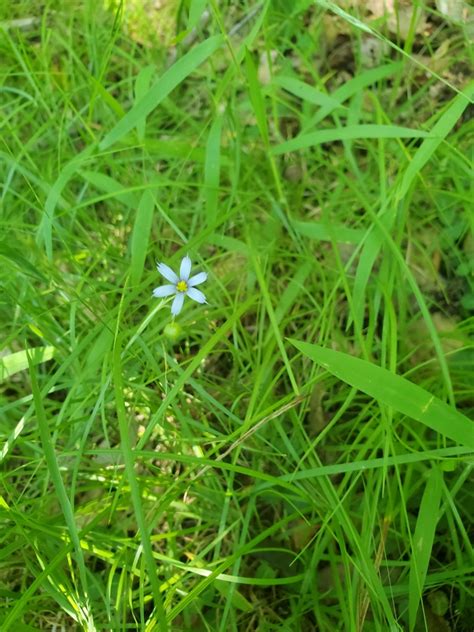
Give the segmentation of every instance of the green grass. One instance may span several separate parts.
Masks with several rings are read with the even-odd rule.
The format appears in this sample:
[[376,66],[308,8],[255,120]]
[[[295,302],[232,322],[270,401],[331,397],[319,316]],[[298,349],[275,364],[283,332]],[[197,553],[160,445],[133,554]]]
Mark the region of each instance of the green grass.
[[[0,6],[1,333],[0,370],[0,629],[4,632],[41,630],[246,631],[470,631],[474,614],[471,543],[474,386],[474,216],[471,197],[472,103],[470,25],[447,19],[429,2],[419,3],[426,26],[395,30],[384,17],[373,20],[361,3],[169,0],[157,13],[128,3],[119,11],[104,3],[26,0]],[[169,336],[170,302],[151,298],[152,289],[162,283],[155,264],[161,260],[176,269],[185,253],[207,274],[205,306],[187,300],[177,319],[178,337]],[[380,48],[375,62],[364,53],[369,36]]]

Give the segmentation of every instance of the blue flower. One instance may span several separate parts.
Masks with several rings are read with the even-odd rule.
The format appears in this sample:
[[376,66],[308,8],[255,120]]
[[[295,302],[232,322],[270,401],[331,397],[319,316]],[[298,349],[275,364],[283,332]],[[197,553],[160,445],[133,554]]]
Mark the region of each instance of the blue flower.
[[162,262],[157,265],[158,272],[167,280],[172,284],[159,286],[153,290],[153,297],[160,298],[175,295],[171,308],[173,316],[178,315],[181,310],[186,296],[197,302],[202,304],[207,302],[204,294],[199,290],[195,286],[205,282],[207,278],[207,273],[202,272],[190,277],[191,267],[191,259],[186,255],[182,260],[180,266],[179,276],[168,266]]

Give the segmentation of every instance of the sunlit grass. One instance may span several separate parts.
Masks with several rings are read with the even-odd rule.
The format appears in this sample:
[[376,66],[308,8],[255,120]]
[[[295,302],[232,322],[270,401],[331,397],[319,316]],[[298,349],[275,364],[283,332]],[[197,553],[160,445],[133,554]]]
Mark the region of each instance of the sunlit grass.
[[[40,15],[31,2],[1,16],[2,201],[0,255],[2,348],[0,360],[1,630],[83,629],[88,630],[381,630],[468,630],[472,620],[472,551],[469,539],[473,429],[473,219],[470,186],[468,111],[473,92],[464,79],[470,51],[464,30],[425,6],[432,26],[403,39],[358,11],[338,16],[303,1],[289,11],[283,2],[225,6],[209,3],[209,14],[199,21],[199,1],[176,9],[174,44],[143,42],[114,12],[86,2],[74,11],[57,1]],[[207,275],[205,306],[186,301],[170,336],[170,305],[151,296],[160,282],[157,260],[176,268],[187,253]],[[366,61],[367,23],[384,46],[376,63]],[[341,34],[346,58],[337,65],[332,29]],[[449,39],[450,53],[443,56],[441,46]],[[11,23],[28,15],[29,23]]]

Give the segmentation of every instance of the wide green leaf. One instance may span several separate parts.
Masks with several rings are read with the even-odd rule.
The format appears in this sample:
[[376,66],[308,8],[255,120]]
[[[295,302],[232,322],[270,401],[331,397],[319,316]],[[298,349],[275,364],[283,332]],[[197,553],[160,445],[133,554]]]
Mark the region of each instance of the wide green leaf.
[[474,423],[461,413],[421,387],[404,378],[374,364],[370,362],[356,358],[348,354],[324,348],[320,346],[290,339],[291,343],[299,350],[334,375],[348,384],[364,392],[370,396],[400,412],[420,422],[444,436],[458,443],[474,449]]

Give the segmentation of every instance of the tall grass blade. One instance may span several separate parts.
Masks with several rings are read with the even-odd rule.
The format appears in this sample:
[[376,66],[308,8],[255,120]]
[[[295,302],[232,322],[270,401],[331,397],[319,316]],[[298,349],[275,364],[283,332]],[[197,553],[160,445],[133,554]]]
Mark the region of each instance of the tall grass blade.
[[68,533],[74,548],[79,575],[82,594],[77,596],[77,600],[81,605],[81,612],[87,630],[94,630],[93,620],[89,602],[89,589],[85,561],[75,520],[74,512],[70,502],[60,470],[56,453],[50,433],[41,391],[37,380],[36,369],[32,361],[28,355],[31,386],[41,442],[47,467],[65,520]]
[[132,285],[137,285],[141,278],[143,271],[148,248],[149,241],[153,218],[154,206],[155,205],[153,196],[149,190],[144,190],[138,206],[132,233],[131,242],[131,256],[130,277]]
[[223,119],[221,115],[217,115],[214,120],[211,126],[206,146],[205,175],[205,187],[204,191],[207,225],[210,227],[215,224],[217,217],[218,198],[220,177],[221,159],[221,136]]
[[409,631],[413,631],[415,627],[417,614],[420,604],[426,578],[438,521],[442,487],[442,473],[439,468],[435,467],[430,471],[421,502],[413,539],[413,549],[410,563],[408,604],[409,624]]
[[[121,337],[118,331],[120,319],[118,317],[113,352],[113,379],[115,395],[115,403],[120,435],[121,447],[125,465],[125,470],[130,488],[131,499],[135,515],[136,523],[139,532],[143,550],[143,554],[157,616],[157,632],[167,632],[168,628],[162,599],[160,591],[160,584],[157,573],[157,569],[153,554],[149,529],[145,518],[137,476],[129,431],[129,423],[125,406],[123,381],[122,376],[122,358]],[[140,580],[145,583],[144,578]]]

